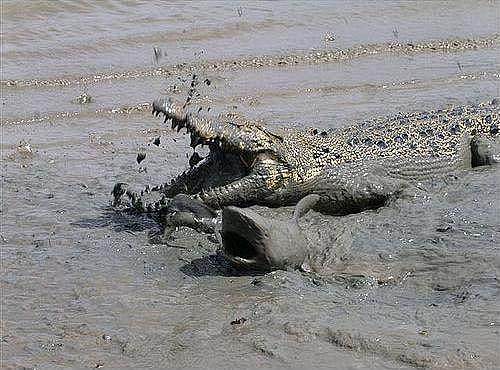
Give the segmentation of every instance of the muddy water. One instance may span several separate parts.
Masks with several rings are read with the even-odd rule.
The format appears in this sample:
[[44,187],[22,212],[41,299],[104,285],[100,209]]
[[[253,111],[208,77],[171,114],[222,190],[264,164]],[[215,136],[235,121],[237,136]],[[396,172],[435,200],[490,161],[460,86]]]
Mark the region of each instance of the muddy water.
[[[158,183],[186,168],[187,141],[150,115],[150,101],[164,92],[184,100],[192,72],[212,82],[203,88],[197,104],[219,112],[234,110],[272,125],[334,127],[371,116],[485,100],[499,95],[499,2],[401,2],[227,3],[173,4],[107,1],[93,2],[74,1],[2,2],[2,219],[2,367],[149,366],[193,367],[320,366],[335,364],[340,368],[400,368],[420,366],[466,368],[494,367],[499,364],[500,289],[498,168],[482,168],[422,186],[421,191],[382,209],[340,218],[309,214],[301,225],[331,239],[328,251],[316,258],[321,274],[281,271],[260,275],[241,274],[229,267],[210,240],[189,230],[179,230],[175,247],[155,244],[150,240],[159,227],[149,219],[116,214],[109,207],[109,192],[115,182]],[[80,104],[77,98],[85,93],[93,97],[90,103]],[[139,166],[135,160],[139,150],[148,155]],[[290,210],[277,210],[274,217],[288,217]],[[160,135],[160,148],[150,144]]]

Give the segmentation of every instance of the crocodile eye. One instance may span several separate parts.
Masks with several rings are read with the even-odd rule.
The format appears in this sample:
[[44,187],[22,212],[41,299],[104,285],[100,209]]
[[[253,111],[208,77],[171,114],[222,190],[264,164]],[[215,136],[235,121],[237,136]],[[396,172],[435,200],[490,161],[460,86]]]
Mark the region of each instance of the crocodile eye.
[[492,120],[492,119],[491,115],[487,115],[485,118],[485,122],[488,124],[491,124]]
[[490,134],[494,135],[498,134],[499,130],[499,129],[498,125],[491,125],[490,130]]
[[371,146],[373,143],[373,141],[369,138],[365,138],[364,140],[363,138],[363,143],[367,146]]
[[386,142],[382,140],[378,140],[376,144],[382,149],[386,149],[388,146]]

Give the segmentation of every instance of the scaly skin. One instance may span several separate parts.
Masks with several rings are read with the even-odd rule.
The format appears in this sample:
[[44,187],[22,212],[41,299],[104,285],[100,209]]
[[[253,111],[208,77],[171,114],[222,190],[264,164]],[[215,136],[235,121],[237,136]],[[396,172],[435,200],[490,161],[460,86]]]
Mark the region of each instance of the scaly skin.
[[[179,129],[186,127],[191,134],[193,148],[200,144],[211,146],[211,156],[194,168],[174,179],[171,183],[154,188],[169,198],[181,193],[194,195],[210,207],[219,208],[230,205],[245,206],[256,204],[272,206],[294,205],[303,197],[321,189],[326,183],[339,180],[339,173],[358,172],[369,166],[384,166],[384,175],[394,178],[419,179],[448,172],[472,162],[470,144],[472,137],[498,137],[499,107],[497,102],[419,113],[401,114],[387,118],[377,119],[343,128],[326,131],[307,129],[303,131],[287,129],[272,133],[262,126],[251,122],[224,117],[216,121],[184,111],[182,107],[167,99],[160,99],[154,102],[153,111],[158,116],[161,112],[166,120],[171,119],[173,128]],[[214,167],[227,172],[215,186],[209,183],[208,177],[217,177]]]

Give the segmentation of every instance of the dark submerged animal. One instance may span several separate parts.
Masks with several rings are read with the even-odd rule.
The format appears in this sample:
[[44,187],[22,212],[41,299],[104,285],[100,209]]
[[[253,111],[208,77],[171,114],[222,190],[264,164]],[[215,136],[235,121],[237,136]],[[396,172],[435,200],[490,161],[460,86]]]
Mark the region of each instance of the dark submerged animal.
[[[171,120],[173,130],[185,128],[191,137],[191,146],[208,145],[210,152],[201,162],[198,157],[191,168],[168,183],[142,191],[140,195],[124,189],[120,183],[114,188],[116,203],[125,193],[136,210],[164,215],[171,225],[185,224],[205,231],[211,229],[210,222],[214,215],[206,210],[212,208],[223,209],[221,236],[226,257],[238,264],[255,267],[276,268],[299,265],[307,250],[307,242],[297,223],[298,217],[311,209],[327,214],[342,215],[382,206],[412,183],[448,173],[461,168],[497,163],[500,159],[498,141],[500,109],[498,99],[476,105],[452,107],[448,109],[395,115],[328,131],[284,129],[273,133],[260,124],[229,116],[213,120],[187,111],[170,99],[158,99],[153,104],[153,115],[163,114],[165,121]],[[264,219],[252,210],[239,208],[252,205],[283,206],[297,204],[295,215],[288,223]],[[152,195],[157,198],[154,202],[146,200]],[[197,210],[204,207],[208,207],[197,215]],[[191,202],[198,206],[186,206]]]

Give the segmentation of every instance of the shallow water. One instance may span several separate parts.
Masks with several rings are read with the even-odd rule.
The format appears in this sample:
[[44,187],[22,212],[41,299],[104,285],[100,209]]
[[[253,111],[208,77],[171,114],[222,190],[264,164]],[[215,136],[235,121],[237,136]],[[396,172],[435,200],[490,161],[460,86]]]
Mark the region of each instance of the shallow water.
[[[2,367],[151,366],[191,367],[328,366],[334,363],[340,368],[395,368],[421,366],[467,368],[494,367],[499,364],[500,286],[499,168],[480,168],[424,186],[422,191],[379,210],[338,218],[309,214],[301,226],[335,238],[350,233],[350,248],[338,251],[320,275],[283,270],[263,275],[240,274],[229,266],[206,237],[185,229],[177,234],[178,249],[152,243],[150,236],[159,229],[150,219],[116,214],[109,208],[111,187],[118,181],[140,184],[160,183],[187,167],[188,142],[150,115],[150,101],[165,92],[184,100],[193,71],[213,83],[203,89],[198,103],[217,112],[234,110],[272,125],[334,127],[372,116],[482,101],[499,95],[499,2],[338,2],[256,3],[202,2],[198,4],[107,1],[93,2],[72,1],[2,2],[2,229]],[[429,43],[447,39],[476,41],[478,47],[434,50]],[[94,101],[78,105],[76,98],[86,92]],[[140,149],[148,153],[140,166],[135,159]],[[339,49],[347,51],[344,59],[330,56]],[[284,219],[291,210],[272,210]],[[162,57],[153,58],[153,47],[159,48]],[[361,45],[378,52],[363,54]],[[389,49],[386,43],[400,43],[401,47]],[[161,147],[150,144],[159,135]]]

